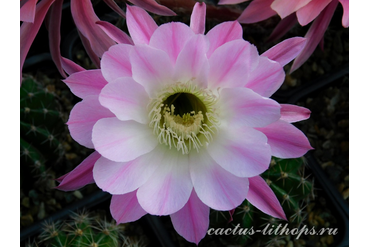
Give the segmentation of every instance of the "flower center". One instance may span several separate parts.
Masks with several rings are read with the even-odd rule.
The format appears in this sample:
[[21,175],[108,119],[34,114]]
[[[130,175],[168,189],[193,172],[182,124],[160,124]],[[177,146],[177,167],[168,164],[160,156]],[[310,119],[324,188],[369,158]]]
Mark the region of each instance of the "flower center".
[[213,135],[217,129],[218,122],[214,110],[214,106],[216,98],[213,94],[203,89],[199,89],[188,84],[176,84],[164,89],[157,98],[153,100],[149,106],[151,110],[149,114],[151,120],[150,125],[153,129],[154,134],[157,136],[159,142],[166,145],[170,148],[174,147],[178,150],[181,150],[183,154],[188,154],[193,149],[198,150],[213,139]]

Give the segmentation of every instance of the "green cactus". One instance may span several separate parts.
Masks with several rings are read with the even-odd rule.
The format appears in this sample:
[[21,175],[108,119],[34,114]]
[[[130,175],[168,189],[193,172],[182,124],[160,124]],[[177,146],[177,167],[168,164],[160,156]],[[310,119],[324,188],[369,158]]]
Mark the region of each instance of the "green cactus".
[[[307,214],[305,210],[306,206],[313,195],[313,184],[308,178],[304,176],[304,158],[292,159],[284,159],[272,158],[271,164],[269,169],[261,175],[276,195],[282,206],[289,222],[289,228],[298,227],[302,224]],[[236,208],[232,216],[232,221],[230,221],[230,212],[211,211],[210,227],[217,228],[230,228],[234,229],[238,225],[238,230],[241,229],[248,231],[244,229],[263,230],[266,226],[269,229],[275,229],[280,223],[284,226],[287,222],[270,216],[263,213],[246,200],[241,205]],[[230,244],[243,245],[247,243],[255,243],[259,246],[273,246],[277,243],[281,242],[281,236],[269,235],[256,234],[240,234],[225,236]]]
[[65,120],[60,110],[61,107],[55,94],[51,93],[38,82],[30,77],[23,80],[20,90],[20,132],[21,136],[20,140],[21,158],[21,163],[28,176],[30,171],[30,170],[36,175],[40,176],[41,178],[46,176],[47,169],[44,163],[51,160],[54,164],[61,160],[64,154],[62,142],[60,139],[66,131]]
[[56,223],[48,223],[43,226],[43,231],[39,236],[40,242],[38,243],[44,246],[63,247],[67,246],[74,247],[107,247],[130,246],[145,246],[142,242],[131,239],[123,234],[126,226],[124,224],[117,225],[112,222],[108,222],[97,217],[92,217],[88,214],[83,212],[81,213],[76,213],[71,216],[72,220],[68,221],[60,221]]

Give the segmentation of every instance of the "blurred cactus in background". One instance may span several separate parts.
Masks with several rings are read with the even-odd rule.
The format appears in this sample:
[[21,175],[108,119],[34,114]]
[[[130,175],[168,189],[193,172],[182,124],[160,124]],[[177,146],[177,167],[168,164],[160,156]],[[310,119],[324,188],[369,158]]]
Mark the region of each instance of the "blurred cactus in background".
[[28,177],[30,168],[32,173],[42,178],[47,177],[47,169],[45,165],[46,161],[51,161],[55,164],[61,161],[64,156],[64,150],[61,139],[66,130],[64,115],[62,114],[60,105],[55,94],[50,91],[40,83],[29,77],[23,81],[22,87],[20,89],[20,131],[21,137],[20,141],[21,157],[22,170],[26,169]]
[[84,246],[87,247],[117,247],[124,246],[131,247],[138,246],[136,247],[145,246],[143,239],[138,240],[134,237],[131,238],[125,235],[125,231],[127,226],[126,224],[117,225],[113,222],[108,222],[97,215],[92,217],[90,213],[83,212],[81,213],[75,213],[71,216],[71,220],[67,220],[50,223],[45,223],[42,232],[39,236],[39,245],[42,246],[65,247],[65,246],[76,247]]
[[[314,190],[313,183],[308,177],[304,175],[304,158],[290,159],[281,159],[272,157],[270,167],[266,172],[261,175],[274,192],[279,200],[285,212],[288,222],[273,217],[263,213],[246,200],[239,206],[235,210],[232,215],[228,212],[222,211],[211,211],[210,227],[215,228],[228,228],[237,229],[235,235],[230,233],[226,240],[229,244],[238,245],[250,244],[254,243],[258,246],[280,246],[284,241],[285,235],[263,234],[256,232],[256,230],[263,230],[266,226],[269,230],[274,229],[280,224],[283,226],[288,223],[290,229],[301,226],[307,216],[306,207],[310,201],[314,196]],[[302,246],[296,242],[296,246]]]

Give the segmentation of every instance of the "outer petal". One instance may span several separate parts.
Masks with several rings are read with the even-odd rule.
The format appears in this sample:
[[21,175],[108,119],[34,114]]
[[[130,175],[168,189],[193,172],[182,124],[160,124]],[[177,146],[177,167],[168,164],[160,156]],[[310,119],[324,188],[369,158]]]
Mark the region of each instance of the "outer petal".
[[71,75],[71,74],[83,71],[85,71],[85,69],[79,65],[68,59],[63,57],[61,57],[61,64],[62,68],[66,71],[67,74]]
[[234,127],[230,128],[224,127],[218,130],[220,131],[206,149],[215,162],[226,170],[236,176],[241,177],[252,177],[260,174],[267,170],[269,166],[271,158],[271,153],[269,145],[268,146],[266,136],[259,132],[251,128],[243,127]]
[[196,2],[196,3],[194,6],[191,16],[190,24],[190,28],[197,34],[204,34],[205,30],[205,26],[206,10],[206,4],[202,2],[203,3]]
[[161,50],[167,53],[171,60],[174,65],[178,55],[183,48],[187,41],[193,36],[194,36],[194,32],[186,25],[182,23],[178,22],[173,22],[164,24],[159,27],[155,31],[151,37],[149,44],[150,46]]
[[74,21],[77,27],[84,37],[86,37],[89,41],[92,49],[97,56],[101,57],[106,50],[110,49],[108,48],[116,43],[110,38],[95,24],[100,19],[96,15],[93,8],[90,0],[71,0],[71,10]]
[[274,193],[264,180],[264,179],[259,176],[249,178],[249,190],[247,196],[247,200],[253,205],[259,209],[263,212],[272,216],[276,218],[287,220],[284,212],[279,202]]
[[113,118],[107,118],[101,119],[94,125],[92,135],[92,141],[96,150],[105,157],[113,161],[120,162],[127,162],[153,150],[157,146],[158,142],[154,136],[151,129],[147,126],[134,121],[120,121],[115,117]]
[[243,40],[235,40],[227,43],[217,49],[212,55],[209,59],[210,68],[209,79],[209,86],[213,88],[222,87],[240,87],[245,85],[248,77],[251,73],[256,67],[258,63],[259,56],[256,47],[247,42]]
[[61,75],[65,78],[67,77],[62,67],[61,55],[60,48],[61,37],[60,36],[61,18],[62,12],[63,0],[56,0],[52,6],[51,7],[45,19],[47,28],[49,33],[49,46],[51,55],[54,62]]
[[286,104],[280,104],[281,106],[281,120],[285,121],[290,123],[304,120],[309,118],[310,116],[311,111],[309,109],[302,107],[294,105]]
[[217,3],[220,5],[233,4],[238,4],[249,0],[221,0]]
[[272,155],[281,158],[295,158],[303,156],[306,152],[312,148],[306,136],[301,131],[291,124],[280,120],[274,123],[262,128],[255,128],[267,136],[268,140],[268,144],[270,145]]
[[83,46],[84,47],[87,54],[97,69],[100,69],[100,60],[99,56],[94,50],[88,38],[87,38],[78,30],[77,30]]
[[95,151],[90,155],[80,164],[73,170],[67,174],[61,177],[64,179],[61,182],[56,188],[60,190],[66,191],[70,191],[79,189],[85,186],[86,185],[94,182],[93,173],[93,169],[95,162],[102,156],[97,152]]
[[212,28],[206,35],[210,43],[210,46],[206,57],[210,57],[216,49],[226,43],[234,40],[243,39],[243,31],[241,25],[236,21],[231,21],[227,22],[224,22]]
[[188,156],[184,155],[180,152],[168,149],[168,146],[159,145],[157,152],[161,152],[163,155],[163,159],[156,170],[145,184],[138,189],[137,197],[140,204],[148,213],[155,215],[167,215],[175,213],[183,207],[189,199],[193,186],[190,177]]
[[187,42],[185,46],[180,53],[177,59],[175,67],[174,77],[174,81],[182,81],[180,82],[194,81],[198,86],[203,88],[207,87],[208,82],[209,64],[206,55],[209,45],[204,35],[196,35]]
[[311,0],[308,4],[297,10],[296,14],[300,25],[304,26],[306,25],[316,18],[320,13],[332,0]]
[[20,21],[28,22],[33,23],[34,21],[36,9],[36,5],[38,0],[21,0],[20,3]]
[[31,45],[33,42],[35,37],[38,32],[41,25],[49,8],[54,1],[55,0],[46,0],[41,2],[39,3],[41,4],[37,4],[36,10],[36,14],[33,23],[29,23],[25,22],[21,24],[20,31],[20,73],[21,77],[20,77],[22,80],[22,70],[24,62]]
[[96,163],[93,170],[94,178],[97,185],[103,190],[115,195],[116,194],[123,194],[134,191],[144,184],[153,173],[158,166],[161,165],[161,160],[163,159],[162,154],[157,152],[158,148],[131,161],[125,162],[115,162],[105,158],[101,157]]
[[342,22],[343,27],[349,27],[349,0],[339,0],[339,1],[342,5],[343,9],[343,13]]
[[149,104],[149,97],[144,88],[144,87],[137,83],[130,77],[123,77],[119,78],[113,82],[106,85],[102,90],[99,96],[99,100],[102,106],[107,108],[116,115],[117,118],[123,121],[128,120],[134,120],[143,124],[148,123],[147,105]]
[[220,92],[219,105],[219,110],[221,114],[220,119],[227,121],[227,125],[234,124],[238,126],[261,127],[265,126],[276,121],[280,118],[280,105],[276,102],[268,98],[265,98],[254,92],[250,89],[246,88],[225,88]]
[[138,202],[137,199],[136,195],[136,191],[135,191],[122,195],[113,195],[111,200],[110,209],[111,214],[118,224],[119,223],[124,223],[136,221],[146,214],[146,211],[142,209],[142,208]]
[[274,0],[272,4],[271,3],[271,8],[277,12],[280,16],[282,19],[301,8],[310,2],[312,0],[293,0],[295,1],[287,0]]
[[297,24],[297,18],[295,13],[292,13],[292,14],[281,20],[270,35],[266,42],[270,42],[272,40],[277,40],[284,36],[287,32]]
[[104,21],[97,21],[96,24],[113,40],[118,43],[129,44],[133,45],[133,42],[131,38],[124,32],[123,31],[112,24],[108,22]]
[[261,56],[257,67],[250,75],[245,85],[245,87],[249,88],[264,97],[269,97],[278,90],[284,81],[285,73],[281,65],[277,62],[271,60],[265,57]]
[[260,55],[266,57],[274,61],[279,62],[282,67],[289,63],[291,61],[301,52],[304,47],[306,43],[306,39],[301,37],[296,37],[288,39],[287,39],[279,43],[262,54]]
[[294,62],[291,68],[290,73],[291,73],[300,67],[311,55],[314,51],[321,40],[329,24],[338,3],[337,1],[332,1],[321,13],[315,20],[310,27],[308,31],[305,36],[307,42],[305,47],[297,57]]
[[114,0],[104,0],[105,3],[114,11],[124,18],[126,18],[126,16],[123,10],[118,6]]
[[172,16],[177,14],[170,9],[164,6],[159,4],[154,0],[128,0],[135,5],[140,7],[148,11],[159,15],[166,16]]
[[200,200],[208,206],[217,210],[230,210],[240,205],[247,195],[249,186],[248,178],[237,177],[220,167],[210,156],[207,152],[194,152],[190,154],[190,173],[194,188]]
[[129,56],[130,51],[133,49],[133,46],[125,44],[120,44],[110,47],[109,49],[103,56],[101,62],[102,73],[104,77],[108,82],[112,82],[121,77],[131,77],[132,75],[131,68],[131,64]]
[[172,223],[176,231],[188,241],[198,244],[201,239],[205,237],[209,224],[209,207],[202,203],[196,194],[194,190],[193,190],[189,199],[185,206],[175,213],[170,215]]
[[241,23],[253,23],[261,21],[269,18],[277,14],[276,13],[270,6],[274,1],[275,0],[253,0],[248,6],[239,17],[238,20]]
[[82,101],[76,104],[71,111],[69,119],[67,123],[71,136],[75,140],[80,144],[89,148],[94,148],[92,141],[92,130],[95,123],[100,119],[114,116],[114,114],[104,107],[99,103],[98,97],[94,96],[88,96]]
[[107,84],[107,82],[102,75],[101,70],[85,70],[80,72],[74,73],[64,80],[64,81],[70,89],[72,93],[81,98],[84,98],[88,96],[93,95],[97,96],[100,92],[103,87]]
[[164,51],[156,49],[146,45],[136,45],[134,50],[130,53],[130,57],[132,68],[132,76],[134,80],[144,86],[145,89],[149,95],[153,94],[162,86],[173,82],[172,75],[173,77],[173,65],[168,55]]
[[127,24],[130,35],[133,40],[135,44],[149,44],[150,39],[153,33],[157,28],[158,27],[154,20],[153,20],[147,12],[142,9],[138,7],[132,6],[127,5]]

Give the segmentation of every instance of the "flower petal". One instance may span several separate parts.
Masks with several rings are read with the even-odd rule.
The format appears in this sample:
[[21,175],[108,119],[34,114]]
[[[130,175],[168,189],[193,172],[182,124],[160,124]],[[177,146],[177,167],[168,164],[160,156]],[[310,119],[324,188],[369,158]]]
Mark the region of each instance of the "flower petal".
[[241,87],[245,85],[249,76],[258,64],[259,56],[256,47],[247,42],[243,40],[235,40],[227,43],[218,48],[211,56],[209,59],[210,69],[208,81],[210,87],[214,88],[221,87]]
[[[97,152],[96,151],[91,154],[82,162],[77,167],[67,174],[61,177],[63,178],[59,185],[56,188],[60,190],[66,191],[70,191],[79,189],[85,186],[86,185],[94,182],[93,173],[93,168],[95,164],[95,162],[102,156]],[[58,180],[61,179],[60,177]]]
[[111,83],[108,83],[102,90],[99,96],[99,100],[102,106],[107,108],[116,115],[117,118],[123,121],[128,120],[134,120],[143,124],[148,123],[147,105],[149,104],[149,97],[146,92],[143,86],[137,83],[130,77],[121,77]]
[[158,27],[157,25],[150,15],[144,10],[140,8],[135,6],[131,6],[127,5],[127,18],[126,16],[127,25],[130,35],[133,41],[136,45],[139,44],[149,44],[150,39],[153,33]]
[[177,14],[171,10],[163,5],[158,4],[155,0],[128,0],[135,5],[144,9],[155,14],[165,16],[172,16]]
[[36,9],[36,5],[38,0],[21,0],[20,3],[20,21],[32,23],[34,22],[35,15]]
[[195,35],[193,31],[186,25],[182,23],[178,22],[172,22],[161,25],[157,28],[151,37],[149,44],[150,46],[161,50],[167,53],[173,64],[175,64],[178,55],[183,48],[185,44],[189,39]]
[[191,16],[190,23],[190,27],[194,32],[196,34],[204,34],[205,30],[205,26],[206,10],[206,4],[202,2],[203,3],[196,2],[196,3],[194,6]]
[[92,135],[92,141],[96,150],[103,156],[113,161],[120,162],[127,162],[153,150],[157,146],[158,142],[154,136],[151,129],[147,126],[134,121],[121,121],[115,117],[111,118],[106,118],[98,120],[96,124],[94,125]]
[[210,57],[216,49],[226,43],[234,40],[243,39],[243,31],[241,25],[236,21],[227,21],[229,22],[224,22],[213,27],[206,35],[210,43],[210,45],[209,49],[207,53],[207,57]]
[[219,103],[219,107],[221,114],[220,119],[227,121],[227,125],[231,124],[239,126],[262,127],[274,122],[280,119],[280,105],[272,99],[265,98],[254,92],[250,89],[246,88],[225,88],[220,92]]
[[104,1],[111,9],[124,18],[126,18],[126,16],[123,10],[118,6],[114,0],[104,0]]
[[238,177],[225,170],[216,163],[207,152],[192,152],[189,157],[190,165],[190,173],[196,194],[197,194],[200,200],[208,206],[216,210],[230,210],[240,205],[247,196],[249,185],[248,178]]
[[339,0],[339,1],[342,5],[343,9],[342,24],[345,28],[349,27],[349,0]]
[[133,49],[133,46],[125,44],[118,44],[109,48],[108,52],[105,52],[102,58],[101,63],[102,73],[104,77],[108,82],[112,82],[121,77],[131,77],[132,75],[131,68],[131,64],[129,56],[130,51]]
[[158,145],[156,152],[161,152],[163,158],[156,170],[144,185],[139,188],[137,194],[138,200],[141,206],[149,213],[155,215],[167,215],[175,213],[183,207],[189,199],[193,186],[190,177],[188,156],[184,155],[180,152],[170,149],[166,146],[162,145]]
[[35,17],[33,23],[23,22],[20,28],[20,80],[22,83],[22,70],[25,59],[30,48],[38,32],[47,12],[49,8],[54,1],[55,0],[47,0],[40,2],[40,4],[37,4]]
[[248,79],[245,87],[250,89],[264,97],[269,97],[278,90],[284,81],[285,77],[285,73],[283,67],[277,62],[271,60],[265,57],[261,56],[257,67],[251,74]]
[[188,241],[198,244],[202,238],[206,235],[209,224],[209,207],[202,203],[196,194],[194,190],[193,190],[188,201],[185,206],[175,213],[170,215],[172,223],[176,231]]
[[145,89],[149,95],[152,95],[162,86],[173,82],[172,78],[173,74],[173,65],[168,55],[164,51],[156,49],[146,45],[136,45],[132,52],[130,52],[130,57],[132,68],[132,76],[134,80],[142,85]]
[[274,193],[264,180],[264,179],[259,176],[249,178],[249,190],[246,199],[253,205],[259,209],[263,212],[276,218],[287,220],[284,212],[279,202]]
[[138,202],[137,199],[136,195],[136,191],[134,191],[129,193],[121,195],[113,195],[111,200],[110,209],[111,214],[114,219],[116,220],[117,224],[122,223],[126,223],[135,221],[139,219],[146,214],[146,211],[142,209],[142,208]]
[[61,65],[64,70],[65,70],[68,75],[72,75],[71,74],[83,71],[85,71],[85,69],[79,65],[68,59],[63,57],[61,57]]
[[255,128],[267,136],[268,140],[268,144],[270,145],[272,155],[281,158],[295,158],[303,156],[306,152],[312,148],[306,136],[297,128],[291,124],[281,120],[278,121],[267,126],[262,128]]
[[93,8],[92,4],[90,0],[79,0],[77,1],[71,1],[71,11],[73,19],[78,29],[84,37],[88,39],[92,49],[97,56],[101,57],[106,50],[110,49],[108,48],[116,43],[95,24],[100,19],[96,15]]
[[177,59],[175,67],[174,77],[174,81],[187,82],[192,81],[200,87],[205,88],[207,87],[208,82],[209,64],[206,55],[209,45],[204,35],[195,35],[187,42],[185,46],[180,53]]
[[290,0],[274,0],[272,4],[271,3],[271,8],[277,12],[282,19],[301,8],[310,2],[312,0],[296,0],[292,1]]
[[306,25],[315,19],[320,13],[332,0],[311,0],[308,4],[297,10],[296,15],[300,25],[304,26]]
[[280,21],[276,26],[273,31],[270,35],[266,42],[274,41],[279,39],[281,38],[290,30],[297,24],[297,18],[295,13],[293,13],[291,14]]
[[56,0],[52,6],[51,5],[50,9],[47,14],[45,20],[48,31],[49,39],[49,46],[51,55],[54,62],[62,77],[66,78],[67,76],[64,71],[62,66],[60,46],[61,38],[60,34],[61,20],[63,1],[64,0]]
[[310,116],[311,111],[309,109],[302,107],[294,105],[286,104],[280,104],[281,106],[281,120],[290,123],[301,121],[309,118]]
[[67,124],[72,138],[82,145],[89,148],[94,148],[92,141],[92,130],[95,123],[100,119],[114,116],[114,114],[104,107],[99,103],[98,97],[94,96],[88,96],[82,101],[76,104],[71,111]]
[[268,146],[266,136],[252,128],[242,127],[226,127],[220,128],[217,135],[209,145],[207,148],[209,154],[217,164],[229,172],[238,177],[252,177],[260,174],[267,170],[269,166],[271,158],[271,153],[269,145]]
[[118,43],[129,44],[133,45],[133,42],[131,38],[124,32],[123,31],[112,24],[108,22],[104,21],[97,21],[96,24],[113,40]]
[[162,155],[158,154],[157,149],[154,150],[135,159],[127,162],[115,162],[105,158],[101,157],[96,163],[93,170],[93,173],[96,184],[103,190],[115,195],[116,194],[123,194],[134,191],[144,184],[153,173],[157,167],[161,164]]
[[273,0],[254,0],[249,4],[239,17],[238,20],[241,23],[249,24],[250,23],[255,23],[269,18],[277,14],[276,13],[270,6],[275,1]]
[[97,96],[100,92],[103,87],[107,84],[107,82],[104,78],[101,72],[101,70],[86,70],[72,74],[62,82],[65,82],[72,92],[72,93],[81,98],[84,98],[88,96],[93,95]]
[[221,0],[217,3],[220,5],[233,4],[238,4],[249,0]]
[[332,1],[320,14],[311,25],[308,31],[305,36],[307,40],[304,48],[294,61],[292,66],[290,72],[291,73],[300,67],[312,54],[323,37],[326,30],[335,11],[336,7],[338,3],[337,1]]
[[262,54],[260,55],[266,57],[274,61],[279,62],[282,67],[289,63],[291,61],[301,52],[304,47],[306,43],[306,39],[301,37],[293,37],[295,38],[290,38],[283,41],[274,46]]

